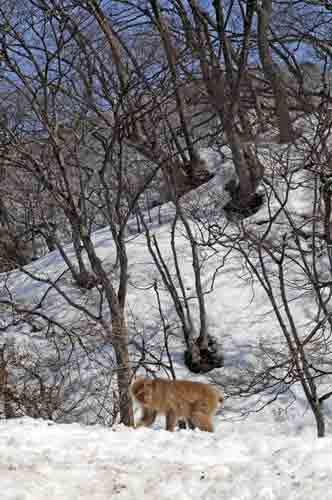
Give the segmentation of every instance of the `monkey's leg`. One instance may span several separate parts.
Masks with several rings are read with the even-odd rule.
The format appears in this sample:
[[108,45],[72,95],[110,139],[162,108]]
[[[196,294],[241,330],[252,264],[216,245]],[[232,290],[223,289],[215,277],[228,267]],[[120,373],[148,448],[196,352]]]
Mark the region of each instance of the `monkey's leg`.
[[191,415],[191,419],[192,423],[200,429],[200,430],[209,432],[213,432],[213,425],[211,419],[208,415],[198,412],[196,412]]
[[188,419],[181,419],[178,421],[178,425],[179,429],[185,429],[189,428],[190,430],[194,430],[196,427],[190,419],[191,418],[186,418]]
[[177,421],[176,412],[175,414],[174,410],[169,410],[166,415],[166,430],[171,431],[173,432],[175,428]]
[[194,430],[196,427],[193,422],[192,419],[189,418],[188,417],[187,422],[189,429]]
[[157,412],[156,411],[145,408],[143,410],[143,414],[140,420],[136,425],[135,427],[137,428],[143,426],[148,426],[152,425],[156,418],[157,414]]

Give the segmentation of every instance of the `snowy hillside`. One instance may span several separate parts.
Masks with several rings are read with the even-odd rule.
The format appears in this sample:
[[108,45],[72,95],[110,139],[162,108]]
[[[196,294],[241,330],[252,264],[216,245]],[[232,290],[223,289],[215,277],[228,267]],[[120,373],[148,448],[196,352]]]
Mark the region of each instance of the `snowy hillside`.
[[332,22],[332,0],[225,0],[0,0],[0,500],[332,500]]
[[[203,273],[209,332],[222,343],[226,365],[211,375],[225,391],[226,403],[215,419],[216,432],[212,435],[196,431],[178,431],[173,434],[164,431],[162,419],[151,429],[132,430],[112,423],[112,387],[113,353],[109,344],[86,311],[96,314],[100,305],[98,288],[81,292],[74,285],[59,254],[53,252],[26,267],[24,272],[14,271],[2,276],[1,299],[13,301],[22,312],[14,319],[10,308],[3,307],[1,316],[2,342],[11,346],[33,370],[38,366],[50,386],[63,380],[62,399],[51,415],[56,423],[45,420],[24,418],[0,421],[0,453],[1,500],[84,499],[170,499],[283,500],[313,500],[327,498],[332,487],[331,410],[330,400],[324,402],[327,438],[317,441],[313,416],[299,383],[286,384],[283,378],[257,394],[244,391],[269,355],[265,345],[287,357],[287,350],[271,306],[263,289],[253,279],[240,254],[221,247],[217,252],[202,246]],[[183,363],[183,341],[173,304],[162,286],[158,272],[148,251],[144,234],[137,234],[133,223],[127,235],[128,271],[129,278],[127,318],[131,336],[130,350],[133,366],[141,360],[141,346],[144,341],[146,366],[157,372],[158,359],[168,362],[162,340],[161,320],[153,284],[158,281],[161,301],[171,332],[170,345],[174,367],[179,378],[210,380],[210,376],[198,376],[188,372]],[[223,222],[214,203],[223,193],[223,180],[218,178],[185,198],[185,208],[190,214],[198,203],[201,209],[200,217]],[[289,291],[297,328],[305,334],[314,322],[311,295],[299,296],[292,283],[297,270],[295,261],[288,267]],[[180,224],[176,234],[176,246],[181,259],[181,272],[191,304],[193,317],[198,318],[190,247]],[[161,226],[156,208],[148,225],[156,237],[165,260],[172,269],[170,241],[171,222],[174,212],[169,204],[161,209]],[[113,266],[115,255],[113,242],[108,229],[94,233],[94,243],[99,257],[108,271],[117,279]],[[289,202],[290,209],[298,219],[310,212],[312,186],[304,181]],[[258,234],[279,203],[272,195],[268,204],[246,222],[248,228]],[[18,368],[10,373],[12,384],[25,384],[24,376]],[[272,237],[276,243],[287,223],[284,216]],[[46,315],[54,325],[48,331],[38,314]],[[33,322],[26,321],[26,312],[37,311]],[[194,230],[205,235],[204,222],[202,228],[193,224]],[[230,236],[238,227],[231,224],[228,230]],[[75,257],[68,246],[68,256]]]

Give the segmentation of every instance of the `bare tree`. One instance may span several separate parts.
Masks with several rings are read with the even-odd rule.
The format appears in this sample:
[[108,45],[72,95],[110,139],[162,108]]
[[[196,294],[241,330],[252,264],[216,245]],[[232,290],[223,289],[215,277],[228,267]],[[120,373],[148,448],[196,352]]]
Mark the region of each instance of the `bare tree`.
[[[222,365],[222,355],[208,332],[199,246],[192,224],[182,206],[182,196],[212,179],[214,175],[200,153],[200,146],[229,146],[236,173],[224,187],[231,198],[219,213],[231,220],[245,218],[263,206],[262,184],[268,198],[278,194],[272,181],[277,173],[266,168],[259,146],[263,140],[305,149],[302,168],[315,174],[324,212],[324,235],[329,260],[331,201],[329,127],[331,48],[328,38],[330,9],[324,1],[298,1],[294,7],[279,1],[214,2],[208,11],[200,0],[136,1],[114,0],[110,8],[97,0],[35,0],[21,1],[5,0],[0,7],[0,44],[1,76],[5,91],[1,95],[1,130],[0,157],[7,182],[20,197],[3,197],[0,216],[14,242],[21,238],[20,221],[34,246],[40,238],[50,250],[57,249],[81,294],[90,289],[96,293],[96,309],[92,311],[72,299],[59,279],[42,278],[25,268],[22,272],[46,285],[101,328],[112,345],[116,356],[121,420],[127,424],[132,423],[132,410],[128,396],[131,373],[128,345],[130,334],[126,319],[128,276],[126,233],[131,216],[144,225],[151,253],[171,296],[182,327],[188,353],[187,363],[194,371],[206,371]],[[176,211],[171,242],[177,285],[164,262],[156,239],[149,235],[144,214],[147,190],[158,197],[157,203],[172,201]],[[194,324],[179,269],[174,232],[180,221],[190,242],[200,326]],[[233,244],[247,260],[248,246],[255,244],[278,268],[278,293],[283,293],[282,273],[289,254],[287,236],[280,252],[269,254],[260,237],[253,236],[244,223],[240,239]],[[115,247],[115,265],[111,270],[99,257],[93,242],[93,231],[104,225],[110,227]],[[297,44],[316,55],[319,82],[312,86],[293,46]],[[297,370],[303,387],[314,402],[315,391],[303,366],[309,362],[306,354]],[[299,228],[294,229],[289,209],[281,202],[280,207],[300,252]],[[292,188],[290,175],[282,160],[274,167],[289,193]],[[326,318],[330,315],[324,298],[319,299],[320,281],[315,277],[317,300]],[[286,290],[283,303],[289,323],[287,331],[294,335]],[[22,252],[10,258],[22,268],[30,259],[22,260]],[[316,123],[310,131],[315,139],[308,139],[305,127],[310,119]],[[262,285],[270,290],[261,267]],[[274,226],[275,218],[270,213],[269,228]],[[5,297],[17,311],[15,299]],[[316,23],[310,13],[318,14],[320,22]],[[64,244],[73,241],[73,252]]]
[[[272,401],[294,385],[300,384],[315,418],[318,437],[325,436],[325,428],[323,402],[331,396],[331,342],[332,312],[329,304],[331,295],[331,250],[328,236],[325,231],[326,223],[319,210],[320,200],[320,167],[318,163],[307,170],[297,166],[292,157],[285,159],[282,154],[270,154],[276,161],[272,177],[266,176],[264,180],[266,187],[268,203],[265,212],[266,216],[242,223],[232,231],[226,232],[217,224],[209,227],[211,245],[216,249],[219,245],[239,252],[243,259],[244,266],[253,278],[263,289],[271,305],[273,315],[284,339],[279,346],[268,337],[262,342],[260,354],[261,360],[251,374],[252,379],[238,386],[237,391],[251,394],[268,393],[267,400]],[[311,146],[306,145],[302,151],[304,163],[307,163],[312,153]],[[297,211],[293,207],[296,200],[306,200],[305,211]],[[325,152],[315,147],[316,162],[320,158],[323,162]],[[306,310],[306,318],[302,317]]]

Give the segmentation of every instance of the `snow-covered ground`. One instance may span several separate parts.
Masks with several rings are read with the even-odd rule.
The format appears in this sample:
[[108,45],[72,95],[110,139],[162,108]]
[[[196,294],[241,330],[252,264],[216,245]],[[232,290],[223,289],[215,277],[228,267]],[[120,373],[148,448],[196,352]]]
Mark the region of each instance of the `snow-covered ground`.
[[263,422],[217,423],[217,433],[210,434],[199,431],[180,431],[171,433],[158,429],[128,429],[122,426],[116,426],[111,429],[100,426],[83,426],[79,424],[56,424],[46,421],[24,418],[19,420],[0,421],[0,472],[2,500],[134,500],[138,499],[155,500],[326,500],[332,499],[332,438],[317,439],[308,429],[299,435],[281,435],[278,427],[269,427]]

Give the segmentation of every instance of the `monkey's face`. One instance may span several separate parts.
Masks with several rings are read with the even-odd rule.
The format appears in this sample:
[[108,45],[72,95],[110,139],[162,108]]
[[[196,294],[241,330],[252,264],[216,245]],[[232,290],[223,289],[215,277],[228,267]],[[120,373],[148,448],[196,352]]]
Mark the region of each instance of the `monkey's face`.
[[145,400],[145,397],[144,386],[140,388],[141,389],[136,391],[135,390],[134,395],[136,399],[139,403],[144,404]]
[[146,406],[151,402],[152,396],[152,381],[147,380],[142,378],[138,378],[132,385],[131,389],[131,393],[134,398],[142,405]]

